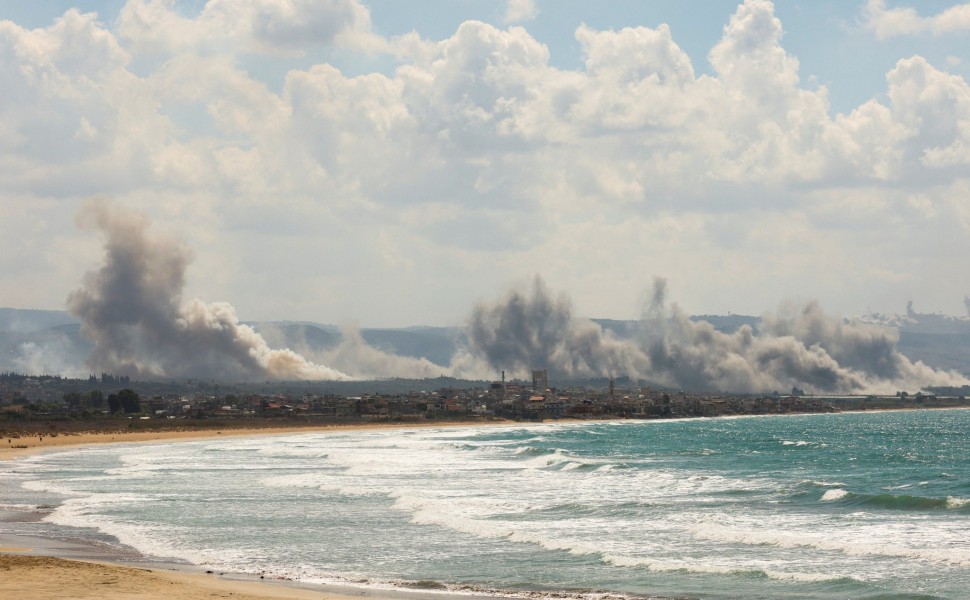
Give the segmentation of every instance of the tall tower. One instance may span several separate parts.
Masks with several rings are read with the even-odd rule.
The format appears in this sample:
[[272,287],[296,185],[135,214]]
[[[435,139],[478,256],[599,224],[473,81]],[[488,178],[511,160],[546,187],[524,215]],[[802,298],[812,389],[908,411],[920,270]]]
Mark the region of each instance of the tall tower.
[[546,368],[541,370],[532,370],[533,387],[533,391],[543,393],[548,387],[548,378]]

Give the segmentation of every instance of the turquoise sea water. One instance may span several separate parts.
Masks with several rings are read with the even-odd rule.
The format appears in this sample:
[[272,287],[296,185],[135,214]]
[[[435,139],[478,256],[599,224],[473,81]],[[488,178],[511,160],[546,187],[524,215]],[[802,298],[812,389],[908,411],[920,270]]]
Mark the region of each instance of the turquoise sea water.
[[953,410],[657,421],[355,431],[89,448],[0,464],[0,505],[21,509],[53,504],[46,526],[112,537],[149,555],[185,560],[214,570],[264,574],[312,582],[429,589],[488,595],[539,592],[595,597],[605,593],[639,596],[710,598],[970,598],[970,411]]

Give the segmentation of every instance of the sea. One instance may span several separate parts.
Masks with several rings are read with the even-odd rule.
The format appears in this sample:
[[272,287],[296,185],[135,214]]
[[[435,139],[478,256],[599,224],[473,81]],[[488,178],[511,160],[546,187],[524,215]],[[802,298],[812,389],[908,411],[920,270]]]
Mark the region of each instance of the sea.
[[909,411],[669,420],[586,422],[374,429],[87,447],[0,463],[0,510],[41,512],[41,522],[12,524],[51,536],[74,535],[134,549],[141,555],[219,572],[284,579],[310,586],[352,586],[372,594],[419,590],[429,595],[544,598],[851,599],[970,599],[970,410],[915,410]]

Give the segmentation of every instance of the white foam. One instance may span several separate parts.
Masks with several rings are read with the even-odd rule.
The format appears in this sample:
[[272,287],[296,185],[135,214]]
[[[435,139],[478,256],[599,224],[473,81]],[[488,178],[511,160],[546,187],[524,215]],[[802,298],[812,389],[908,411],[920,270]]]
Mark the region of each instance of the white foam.
[[334,476],[323,473],[302,473],[297,474],[282,475],[264,478],[259,480],[260,485],[270,488],[308,488],[319,487],[332,480]]
[[786,549],[807,548],[828,551],[855,557],[881,556],[923,560],[945,565],[970,566],[970,549],[964,548],[963,535],[949,535],[939,528],[931,529],[925,522],[913,526],[919,529],[925,544],[921,547],[906,544],[922,543],[913,531],[899,527],[853,527],[837,529],[819,526],[812,528],[784,529],[777,526],[767,527],[760,523],[751,523],[745,526],[721,525],[714,521],[705,521],[692,528],[691,533],[695,539],[731,544],[752,545],[768,545]]
[[37,505],[29,504],[5,503],[0,503],[0,511],[27,512],[33,512],[41,509]]
[[74,496],[79,494],[75,489],[67,487],[51,481],[43,480],[31,480],[22,482],[21,486],[26,490],[51,493],[67,496]]
[[775,580],[805,582],[823,582],[844,579],[846,575],[829,573],[806,573],[765,569],[756,571],[741,564],[715,564],[709,561],[701,563],[688,562],[677,558],[661,559],[642,557],[630,557],[610,554],[603,557],[604,562],[622,567],[634,568],[639,567],[648,569],[655,572],[681,572],[703,574],[727,575],[756,572]]
[[[105,490],[149,490],[157,502],[162,485],[149,479],[172,473],[175,485],[213,485],[213,495],[237,489],[236,482],[248,485],[238,505],[227,495],[226,519],[237,505],[248,519],[284,497],[280,515],[316,510],[325,519],[327,504],[299,504],[331,497],[314,489],[350,496],[375,496],[365,501],[341,501],[341,518],[351,519],[357,507],[368,511],[391,503],[397,512],[387,518],[423,525],[430,536],[485,547],[512,542],[592,557],[622,567],[705,573],[761,574],[771,579],[812,582],[841,578],[830,572],[842,570],[870,581],[874,570],[933,568],[964,566],[969,559],[963,529],[953,525],[953,514],[912,515],[902,511],[872,511],[849,514],[826,505],[782,507],[796,489],[824,491],[821,500],[828,503],[846,496],[848,485],[822,469],[803,472],[808,479],[729,475],[698,459],[684,469],[665,456],[617,455],[590,457],[551,433],[545,443],[564,447],[534,455],[523,444],[540,440],[475,440],[476,434],[420,431],[340,434],[294,442],[276,439],[276,447],[249,442],[225,452],[228,441],[206,446],[213,451],[204,455],[196,448],[162,447],[127,457],[111,476],[89,475],[104,472],[62,460],[51,468],[61,477],[70,469],[83,476],[33,485],[80,497],[57,517],[107,532],[148,553],[244,570],[257,563],[257,557],[221,553],[197,531],[182,531],[175,525],[152,527],[109,516],[118,514],[147,515],[145,506],[124,509],[138,498],[115,497],[120,506],[106,516],[102,497],[71,489],[94,489],[103,480]],[[300,579],[327,575],[319,567],[284,565],[281,559],[265,560],[277,572]],[[970,501],[952,496],[947,505],[959,509]],[[767,453],[783,452],[776,437]],[[104,464],[117,465],[110,453],[103,451]],[[372,524],[361,523],[362,535],[370,535]],[[725,494],[732,491],[757,492],[754,501],[749,494]],[[203,510],[220,510],[209,504]]]
[[522,461],[521,465],[527,468],[541,469],[560,465],[573,461],[572,457],[563,454],[561,450],[557,449],[551,454],[543,455],[530,459]]
[[841,575],[822,573],[806,573],[785,571],[769,570],[762,571],[770,578],[777,580],[810,583],[817,583],[841,580],[848,577],[845,575]]
[[970,505],[970,499],[964,498],[955,497],[949,496],[951,497],[947,497],[946,503],[947,509],[956,509],[961,508],[965,506]]
[[326,451],[319,448],[307,447],[296,447],[276,446],[274,447],[262,448],[257,451],[259,455],[276,458],[285,458],[289,457],[298,458],[327,458],[328,455]]
[[841,487],[845,486],[845,483],[839,482],[830,482],[822,480],[804,480],[799,483],[804,484],[809,484],[814,485],[820,487]]
[[836,501],[842,499],[850,493],[846,490],[841,488],[837,488],[835,489],[831,489],[826,491],[821,498],[821,501],[826,502]]

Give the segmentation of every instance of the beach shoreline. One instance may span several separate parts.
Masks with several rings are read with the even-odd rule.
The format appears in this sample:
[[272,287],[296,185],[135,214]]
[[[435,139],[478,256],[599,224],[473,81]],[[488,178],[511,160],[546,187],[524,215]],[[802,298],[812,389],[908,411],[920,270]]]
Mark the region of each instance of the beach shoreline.
[[[197,566],[134,553],[126,555],[95,547],[98,542],[92,541],[90,548],[65,546],[23,536],[11,536],[3,512],[12,510],[8,507],[0,511],[0,596],[36,600],[59,597],[160,600],[193,600],[197,598],[228,597],[250,600],[287,599],[314,599],[349,600],[355,597],[402,600],[427,600],[443,597],[434,589],[391,589],[375,586],[333,583],[311,584],[290,580],[260,580],[259,574],[233,573],[207,573]],[[39,436],[0,439],[0,462],[16,461],[40,453],[59,452],[85,446],[200,441],[242,436],[257,437],[399,429],[438,429],[498,426],[511,427],[602,422],[604,420],[572,420],[543,422],[496,421],[437,421],[394,423],[350,423],[297,426],[177,430],[76,432]],[[33,511],[22,511],[13,518],[42,520],[43,506]],[[805,415],[740,415],[726,418],[755,418],[789,416],[831,416],[824,414],[809,413]],[[95,589],[98,595],[74,593],[78,587]],[[618,423],[636,423],[644,421],[623,419],[606,419]],[[961,408],[923,408],[928,411],[965,410]],[[536,592],[521,597],[543,597],[544,593]],[[50,586],[59,581],[61,586],[59,592]],[[479,598],[492,598],[485,589]],[[7,557],[23,557],[34,560],[14,560]],[[889,409],[877,412],[912,412]],[[131,586],[120,583],[141,581]],[[132,586],[142,590],[136,596]]]
[[[45,513],[4,508],[0,512],[0,596],[29,600],[69,597],[80,599],[95,598],[107,600],[190,600],[230,597],[236,600],[352,600],[362,598],[385,600],[433,600],[441,597],[442,591],[431,589],[392,589],[347,583],[307,583],[286,579],[264,579],[249,573],[214,573],[196,565],[145,555],[116,541],[106,545],[93,539],[83,538],[69,540],[10,534],[2,529],[3,523],[41,521]],[[0,436],[0,462],[15,462],[37,455],[93,446],[203,441],[234,437],[257,437],[386,430],[435,429],[458,427],[532,426],[544,423],[491,419],[487,420],[445,420],[418,422],[367,422],[241,427],[236,424],[188,429],[130,430],[84,430],[37,434],[22,433],[19,437]],[[543,424],[613,421],[618,419],[561,419]],[[477,598],[491,600],[499,597],[478,593]],[[107,581],[120,582],[108,586]]]
[[222,421],[211,423],[195,421],[191,427],[182,426],[144,429],[115,427],[106,429],[86,428],[85,424],[96,425],[98,421],[76,423],[77,429],[43,429],[0,431],[0,461],[15,460],[41,452],[93,445],[110,444],[187,441],[213,439],[226,437],[276,435],[396,429],[534,425],[605,422],[659,422],[675,420],[748,418],[893,412],[970,410],[970,406],[914,406],[903,407],[879,407],[862,410],[854,409],[826,412],[800,411],[796,412],[729,414],[646,419],[619,417],[567,418],[539,421],[524,421],[499,418],[414,421],[361,421],[314,423],[287,423],[279,425],[271,422]]
[[[116,541],[107,544],[90,538],[53,538],[36,535],[16,535],[0,532],[0,597],[33,600],[70,597],[75,598],[166,600],[193,600],[197,598],[228,597],[249,600],[347,600],[364,597],[388,600],[427,600],[427,594],[332,584],[313,584],[281,578],[266,578],[249,573],[215,572],[193,564],[145,555]],[[40,521],[43,514],[5,510],[0,512],[0,523]]]
[[61,558],[8,552],[0,549],[0,596],[22,600],[42,600],[68,597],[79,600],[93,599],[160,600],[208,600],[214,597],[230,597],[236,600],[349,600],[363,596],[378,597],[370,594],[358,593],[343,594],[280,582],[270,582],[202,573],[168,567],[149,567],[108,562]]
[[[97,546],[93,540],[73,541],[44,539],[36,536],[14,535],[0,530],[0,597],[33,600],[67,597],[87,599],[191,600],[216,597],[231,597],[238,600],[348,600],[363,597],[389,599],[424,599],[435,594],[429,592],[318,584],[311,585],[289,580],[262,580],[248,574],[203,572],[202,568],[142,555],[119,544],[106,548]],[[258,427],[217,427],[186,430],[112,431],[82,431],[0,438],[0,462],[16,461],[41,453],[66,451],[87,446],[212,440],[228,437],[263,436],[397,429],[462,427],[518,424],[512,421],[438,421],[403,423],[360,423]],[[0,523],[40,521],[44,513],[6,509],[0,512]]]
[[[473,420],[451,421],[442,420],[419,422],[364,422],[292,425],[268,425],[252,426],[224,423],[186,429],[108,430],[88,430],[20,433],[16,435],[0,435],[0,461],[17,460],[40,452],[66,450],[91,445],[163,442],[196,441],[226,437],[257,436],[397,429],[462,427],[473,426],[509,426],[535,424],[531,423],[503,420]],[[578,422],[573,420],[560,420],[554,422]]]

